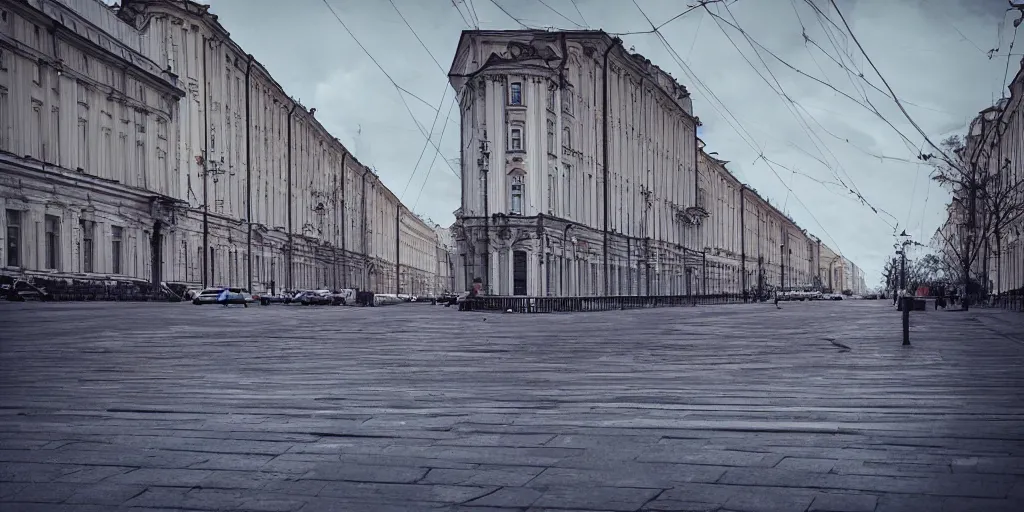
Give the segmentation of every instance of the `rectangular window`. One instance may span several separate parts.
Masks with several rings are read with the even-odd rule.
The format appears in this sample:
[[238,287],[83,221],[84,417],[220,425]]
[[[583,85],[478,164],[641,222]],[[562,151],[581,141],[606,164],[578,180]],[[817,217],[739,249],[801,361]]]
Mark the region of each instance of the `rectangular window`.
[[519,151],[523,149],[522,138],[522,130],[519,128],[512,128],[510,135],[510,142],[509,149],[513,151]]
[[554,88],[548,89],[547,104],[547,109],[553,112],[555,111],[556,97],[556,92]]
[[563,92],[563,103],[562,108],[564,113],[571,115],[574,115],[574,95],[572,91],[568,89]]
[[123,228],[118,226],[113,226],[111,233],[111,249],[112,273],[117,274],[122,274],[123,234]]
[[524,176],[518,175],[512,177],[511,192],[511,196],[510,213],[516,215],[523,215]]
[[79,137],[79,149],[79,166],[84,170],[89,170],[89,157],[88,122],[86,119],[80,118],[78,123]]
[[51,105],[51,115],[49,137],[46,136],[45,127],[41,127],[40,133],[41,147],[41,157],[44,161],[51,162],[58,162],[60,158],[61,139],[60,120],[60,108],[56,105]]
[[572,193],[572,181],[571,176],[572,168],[570,164],[563,164],[563,171],[565,182],[563,204],[563,216],[568,218],[573,210]]
[[9,138],[11,122],[10,118],[11,112],[8,101],[8,92],[6,88],[0,86],[0,150],[6,151],[10,151],[10,145]]
[[38,63],[33,62],[31,63],[32,71],[32,80],[35,85],[41,85],[41,76],[40,67]]
[[519,82],[513,82],[510,86],[510,105],[522,105],[522,84]]
[[549,213],[554,214],[555,210],[555,205],[557,189],[557,175],[553,172],[549,174],[548,187],[548,207]]
[[136,185],[142,188],[147,188],[148,184],[148,178],[146,164],[145,142],[142,140],[136,140],[136,147],[135,163],[136,169]]
[[10,267],[17,267],[21,266],[20,256],[21,242],[21,211],[8,209],[6,212],[6,265]]
[[32,109],[31,116],[29,120],[30,125],[29,130],[28,137],[36,136],[34,141],[27,145],[28,149],[27,154],[35,158],[42,160],[44,159],[43,150],[44,131],[42,111],[43,107],[41,102],[32,99]]
[[555,154],[556,143],[555,140],[555,125],[553,121],[549,120],[547,122],[547,151],[552,154]]
[[81,254],[82,262],[82,271],[89,273],[94,272],[94,230],[95,222],[84,220],[80,220],[80,228],[82,232]]
[[55,270],[59,268],[60,244],[60,218],[52,215],[45,215],[45,236],[44,240],[45,246],[45,269]]

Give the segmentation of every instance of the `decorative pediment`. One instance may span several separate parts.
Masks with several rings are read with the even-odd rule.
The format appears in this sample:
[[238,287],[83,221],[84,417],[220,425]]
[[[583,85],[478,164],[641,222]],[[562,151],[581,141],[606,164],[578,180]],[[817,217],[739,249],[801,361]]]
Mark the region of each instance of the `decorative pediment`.
[[517,41],[510,41],[507,45],[505,51],[492,53],[486,60],[484,67],[492,65],[512,63],[534,60],[540,60],[546,63],[560,60],[560,58],[554,49],[540,41],[535,40],[528,43]]

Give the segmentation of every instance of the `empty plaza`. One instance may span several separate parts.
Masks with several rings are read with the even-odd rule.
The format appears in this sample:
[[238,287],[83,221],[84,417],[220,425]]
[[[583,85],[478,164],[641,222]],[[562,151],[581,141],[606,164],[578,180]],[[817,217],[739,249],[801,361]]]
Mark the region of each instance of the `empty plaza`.
[[901,346],[900,317],[886,301],[842,301],[706,306],[572,314],[533,315],[461,312],[419,303],[377,308],[276,306],[251,308],[131,303],[0,303],[0,506],[5,510],[490,510],[959,511],[1020,511],[1024,502],[1024,340],[1020,315],[995,311],[913,312],[910,347]]

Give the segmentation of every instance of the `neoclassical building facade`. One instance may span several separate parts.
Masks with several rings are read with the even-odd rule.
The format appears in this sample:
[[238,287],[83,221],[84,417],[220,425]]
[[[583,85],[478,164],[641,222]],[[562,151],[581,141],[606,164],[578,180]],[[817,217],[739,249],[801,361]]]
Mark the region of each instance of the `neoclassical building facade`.
[[483,281],[487,293],[503,295],[675,295],[821,287],[820,261],[821,243],[726,170],[724,162],[704,152],[689,93],[667,73],[643,57],[623,49],[620,41],[601,31],[552,32],[527,30],[519,31],[464,31],[448,76],[460,99],[462,126],[462,197],[453,231],[456,242],[456,280],[460,289],[475,280]]
[[459,286],[481,278],[489,293],[530,295],[683,294],[691,285],[684,270],[701,213],[696,206],[697,119],[692,114],[688,91],[647,59],[626,52],[618,42],[602,32],[463,32],[451,71],[451,82],[459,95],[462,117],[462,204],[453,233],[458,246],[456,273]]
[[316,119],[315,111],[292,99],[257,60],[234,42],[208,6],[191,1],[125,0],[113,8],[97,0],[31,0],[3,4],[0,77],[0,177],[3,181],[3,273],[24,277],[121,278],[193,286],[243,286],[259,292],[313,288],[355,288],[394,293],[434,293],[438,239],[431,225],[410,212],[385,185]]

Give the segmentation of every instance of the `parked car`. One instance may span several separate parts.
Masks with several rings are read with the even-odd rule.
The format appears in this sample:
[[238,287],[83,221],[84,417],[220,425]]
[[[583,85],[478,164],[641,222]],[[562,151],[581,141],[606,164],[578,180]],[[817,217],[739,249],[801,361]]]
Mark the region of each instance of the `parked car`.
[[290,301],[291,297],[290,295],[282,294],[276,294],[265,293],[258,296],[253,296],[261,305],[280,304],[286,303]]
[[355,305],[356,301],[356,291],[353,289],[344,289],[332,292],[332,305]]
[[332,305],[333,301],[333,294],[328,290],[310,290],[299,293],[297,302],[305,306],[314,305]]
[[227,288],[213,287],[202,290],[192,301],[194,305],[219,304],[218,299],[222,292],[226,290],[230,292],[226,304],[250,304],[256,302],[252,295],[245,288]]
[[399,296],[395,294],[375,294],[373,298],[374,306],[382,306],[398,304],[405,302],[406,301]]

